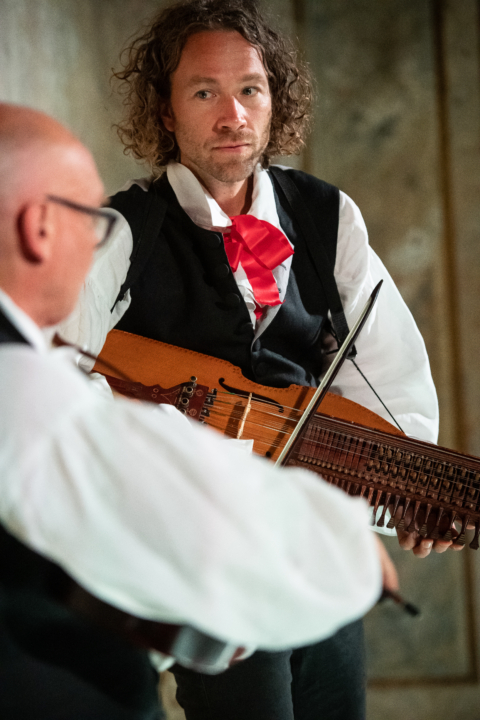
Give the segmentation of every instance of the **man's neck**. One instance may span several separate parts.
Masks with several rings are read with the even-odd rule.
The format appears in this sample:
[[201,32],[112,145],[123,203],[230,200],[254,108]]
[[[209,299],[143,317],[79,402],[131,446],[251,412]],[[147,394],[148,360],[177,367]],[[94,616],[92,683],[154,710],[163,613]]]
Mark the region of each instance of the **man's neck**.
[[184,163],[187,168],[190,169],[197,179],[215,200],[223,212],[230,217],[247,213],[251,206],[254,182],[252,174],[246,179],[230,183],[218,180],[209,175],[205,176],[194,167],[189,164]]
[[214,186],[207,187],[207,189],[223,211],[230,217],[247,213],[250,208],[252,203],[253,183],[253,175],[239,183],[232,184],[222,183],[214,183]]

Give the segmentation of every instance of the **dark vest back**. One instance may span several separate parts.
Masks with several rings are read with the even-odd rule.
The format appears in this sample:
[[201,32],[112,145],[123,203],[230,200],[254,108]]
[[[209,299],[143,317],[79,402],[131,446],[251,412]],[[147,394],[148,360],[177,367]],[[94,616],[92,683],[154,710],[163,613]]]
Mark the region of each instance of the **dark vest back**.
[[[273,321],[252,346],[254,333],[248,312],[228,263],[221,234],[204,230],[194,224],[180,206],[165,174],[157,183],[157,192],[167,200],[167,210],[158,239],[141,274],[131,287],[132,304],[116,327],[120,329],[224,359],[241,368],[245,376],[262,384],[280,387],[295,383],[302,385],[316,385],[322,364],[320,336],[327,317],[328,302],[301,232],[284,199],[275,193],[280,223],[295,249],[285,300]],[[338,220],[338,190],[311,176],[292,170],[296,184],[301,187],[303,196],[317,222],[334,229],[323,237],[332,274],[335,261]],[[128,191],[119,193],[112,198],[111,205],[122,213],[130,223],[135,238],[138,234],[146,193],[134,184]]]
[[21,344],[29,344],[28,342],[18,330],[7,318],[0,308],[0,344],[14,343]]
[[[65,720],[160,720],[156,689],[157,677],[145,652],[69,610],[63,601],[71,583],[70,578],[56,565],[18,541],[0,525],[0,717],[4,720],[16,720],[29,717],[39,720],[53,720],[60,717]],[[0,310],[0,344],[14,343],[29,344]]]

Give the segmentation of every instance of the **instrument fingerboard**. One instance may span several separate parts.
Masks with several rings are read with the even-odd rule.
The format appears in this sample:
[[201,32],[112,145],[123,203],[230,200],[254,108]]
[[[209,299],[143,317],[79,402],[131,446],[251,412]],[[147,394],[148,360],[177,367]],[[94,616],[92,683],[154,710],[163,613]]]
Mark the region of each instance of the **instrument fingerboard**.
[[[409,506],[413,504],[416,509],[413,525],[417,515],[423,515],[423,525],[427,525],[429,515],[435,510],[438,521],[426,537],[440,537],[441,518],[447,512],[451,521],[457,519],[462,520],[463,533],[468,522],[478,521],[480,517],[480,459],[460,454],[450,450],[411,439],[404,436],[394,436],[340,420],[317,414],[311,422],[296,452],[289,465],[306,466],[318,472],[329,482],[354,495],[365,495],[376,508],[383,505],[383,511],[376,524],[383,526],[387,504],[392,503],[397,511],[400,506],[403,512],[398,516],[398,522],[392,519],[389,526],[404,527],[404,520]],[[477,531],[473,546],[477,545],[478,535]],[[448,527],[445,534],[450,539]],[[437,513],[441,508],[440,520]]]

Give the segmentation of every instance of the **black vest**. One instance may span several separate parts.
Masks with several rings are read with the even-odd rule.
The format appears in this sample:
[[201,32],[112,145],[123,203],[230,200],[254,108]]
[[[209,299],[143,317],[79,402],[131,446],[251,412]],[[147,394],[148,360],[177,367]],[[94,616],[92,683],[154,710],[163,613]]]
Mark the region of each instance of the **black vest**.
[[[63,602],[71,581],[61,568],[19,542],[0,525],[0,717],[4,720],[16,720],[29,717],[38,720],[105,720],[160,720],[156,689],[157,675],[150,664],[147,653],[69,610]],[[0,310],[0,344],[14,343],[29,344]]]
[[[316,385],[322,366],[320,339],[329,308],[326,296],[301,231],[285,199],[275,191],[278,214],[282,228],[295,249],[285,300],[273,321],[253,344],[254,333],[247,309],[238,289],[226,255],[221,234],[204,230],[193,223],[180,206],[165,174],[156,184],[156,192],[168,202],[159,236],[140,275],[130,288],[132,303],[116,328],[224,359],[239,367],[246,377],[265,385],[281,387],[294,383],[302,385]],[[332,275],[335,261],[338,220],[338,189],[302,172],[290,170],[318,226],[330,228],[322,237]],[[141,231],[142,215],[147,193],[134,184],[128,191],[120,192],[112,198],[111,205],[125,216],[131,226],[135,242]]]
[[18,330],[8,319],[5,315],[0,308],[0,344],[14,343],[19,344],[29,344],[28,342]]

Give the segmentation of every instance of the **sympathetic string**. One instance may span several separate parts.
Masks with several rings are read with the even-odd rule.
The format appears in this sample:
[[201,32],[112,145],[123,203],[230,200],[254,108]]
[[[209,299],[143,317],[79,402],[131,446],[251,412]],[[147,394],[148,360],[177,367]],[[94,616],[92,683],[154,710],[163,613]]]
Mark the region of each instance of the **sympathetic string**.
[[[337,464],[350,469],[359,466],[362,461],[366,463],[372,462],[372,445],[378,445],[375,441],[359,438],[344,432],[322,429],[323,439],[311,437],[315,427],[305,434],[302,445],[302,453],[308,460],[316,460],[328,448],[338,455]],[[260,400],[252,400],[250,415],[245,423],[244,436],[263,446],[274,450],[281,447],[285,438],[291,433],[297,421],[293,414],[300,416],[302,411],[295,408],[283,408],[291,413],[286,417],[277,410],[273,404]],[[412,455],[413,460],[419,465],[416,470],[412,461],[412,467],[402,468],[405,472],[405,477],[397,476],[396,481],[402,484],[418,485],[418,477],[412,478],[412,473],[422,474],[425,478],[420,484],[423,490],[427,480],[444,481],[451,483],[457,491],[464,488],[472,490],[472,478],[466,478],[466,483],[458,474],[439,478],[435,476],[435,464],[442,461],[423,455]],[[227,417],[233,424],[243,418],[245,397],[231,393],[219,393],[217,406],[210,409],[209,425],[215,427],[215,420],[222,421]],[[399,468],[399,461],[392,457],[388,464],[384,461],[386,473]],[[264,438],[263,434],[266,429],[278,435],[272,442]],[[439,486],[433,491],[443,493]],[[381,459],[375,458],[376,462],[382,465]],[[268,422],[262,421],[263,417],[268,418]],[[453,467],[445,465],[445,470]],[[234,436],[233,427],[230,435]],[[394,446],[390,450],[387,446],[387,450],[394,451]],[[425,467],[428,463],[432,466]],[[334,458],[331,464],[335,464]]]

